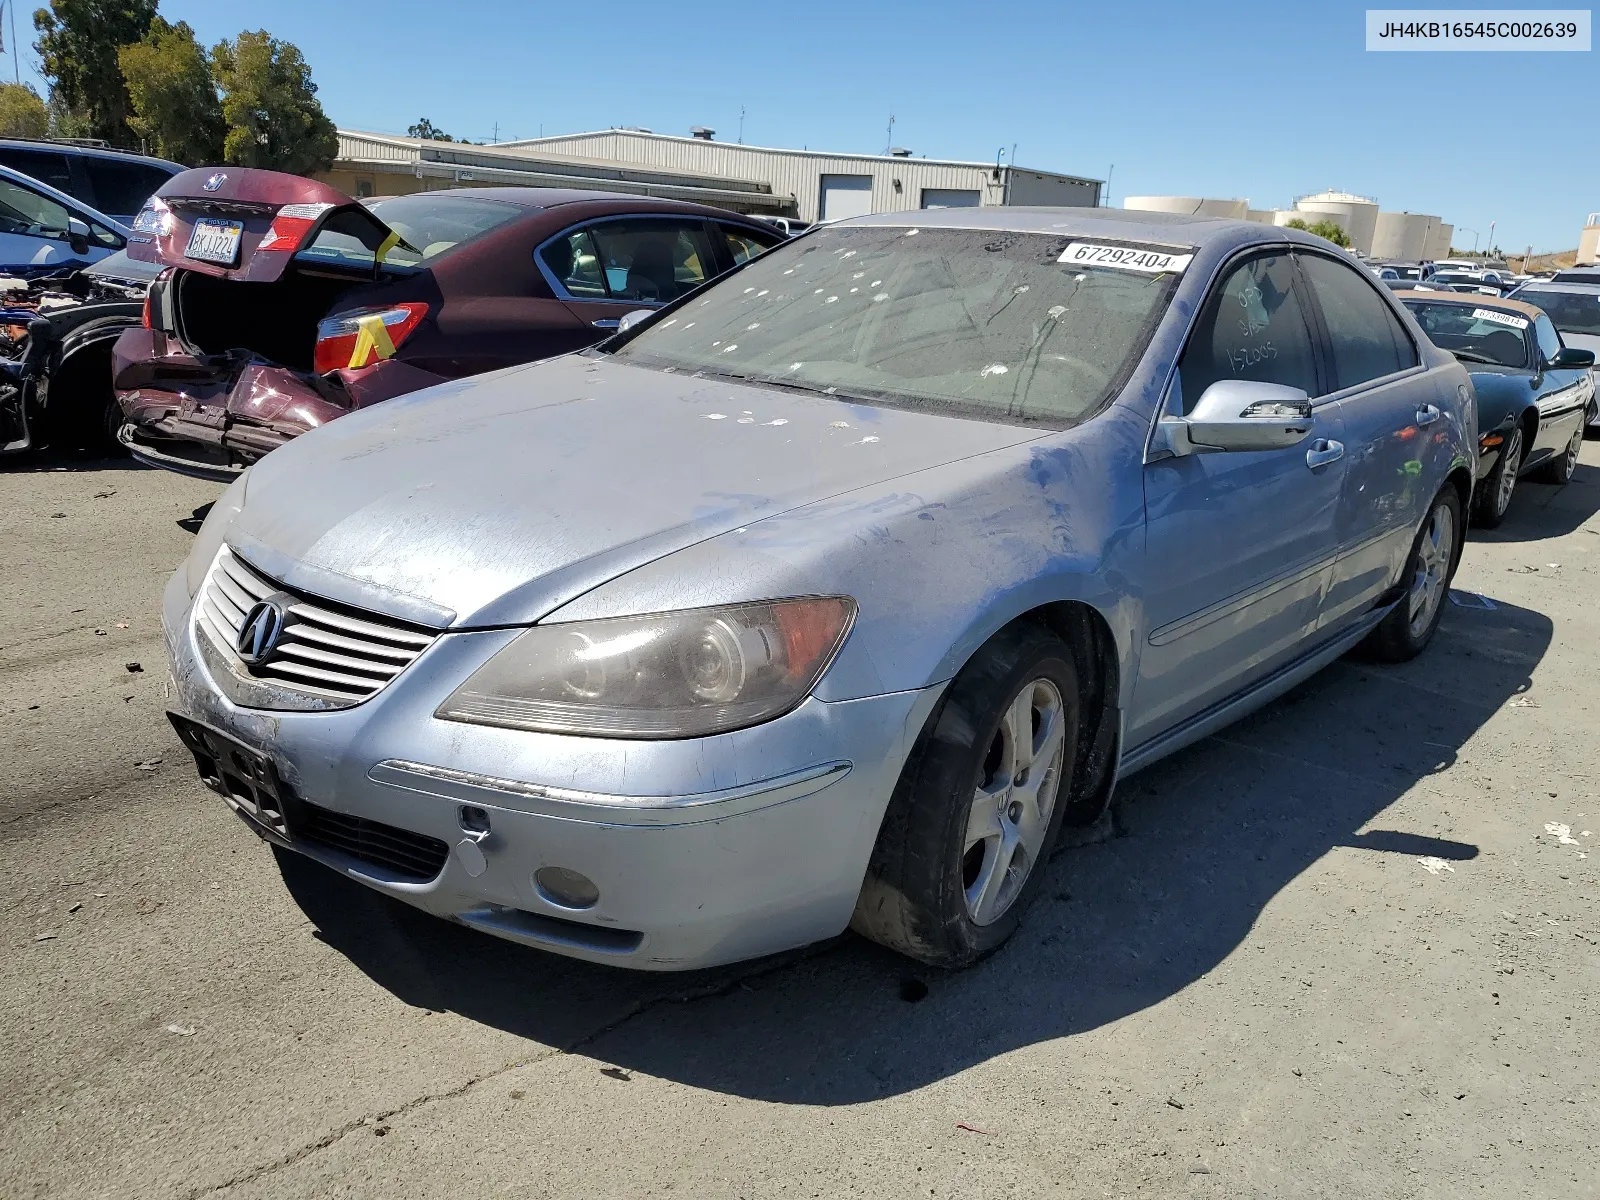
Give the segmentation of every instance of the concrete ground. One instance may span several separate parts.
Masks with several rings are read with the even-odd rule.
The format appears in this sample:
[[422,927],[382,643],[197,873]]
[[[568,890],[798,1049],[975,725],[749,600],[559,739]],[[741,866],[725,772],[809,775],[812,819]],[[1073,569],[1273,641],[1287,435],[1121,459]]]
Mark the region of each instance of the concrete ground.
[[1525,484],[1502,531],[1473,538],[1436,644],[1400,669],[1343,661],[1257,716],[1124,784],[1111,837],[1058,855],[1042,898],[1005,951],[963,975],[933,974],[850,936],[791,957],[692,977],[637,976],[551,957],[433,921],[301,861],[275,858],[205,789],[165,722],[157,595],[218,487],[124,464],[0,464],[0,1197],[847,1196],[1556,1197],[1596,1195],[1600,1109],[1600,836],[1595,706],[1600,702],[1600,447],[1590,443],[1575,481],[1564,489]]

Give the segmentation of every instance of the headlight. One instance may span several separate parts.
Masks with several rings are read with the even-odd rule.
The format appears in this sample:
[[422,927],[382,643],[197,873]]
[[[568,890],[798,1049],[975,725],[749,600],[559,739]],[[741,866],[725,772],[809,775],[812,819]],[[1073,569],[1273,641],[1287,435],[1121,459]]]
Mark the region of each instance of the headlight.
[[752,725],[778,716],[802,702],[833,658],[850,627],[857,607],[849,597],[806,597],[620,618],[532,627],[483,665],[435,711],[440,719],[562,734],[651,739],[699,737]]
[[203,583],[207,572],[220,549],[229,526],[242,509],[249,472],[247,468],[212,505],[196,537],[185,565],[186,579],[189,594],[192,598]]

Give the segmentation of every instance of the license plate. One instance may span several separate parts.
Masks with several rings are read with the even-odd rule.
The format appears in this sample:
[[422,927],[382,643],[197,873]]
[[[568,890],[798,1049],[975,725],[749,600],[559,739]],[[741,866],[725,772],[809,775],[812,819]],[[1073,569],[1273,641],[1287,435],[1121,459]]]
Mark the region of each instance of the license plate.
[[287,841],[291,837],[292,823],[290,814],[294,801],[282,783],[270,758],[223,733],[176,713],[168,712],[169,719],[178,735],[194,757],[202,782],[220,795],[253,827]]
[[242,222],[200,217],[195,223],[185,253],[188,258],[232,267],[236,261],[243,227]]

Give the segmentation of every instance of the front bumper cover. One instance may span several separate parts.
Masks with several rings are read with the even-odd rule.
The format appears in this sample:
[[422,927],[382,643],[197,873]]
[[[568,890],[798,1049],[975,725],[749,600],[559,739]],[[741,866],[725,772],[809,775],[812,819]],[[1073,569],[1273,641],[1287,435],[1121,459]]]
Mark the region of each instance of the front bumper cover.
[[[515,635],[517,629],[446,633],[384,691],[354,708],[322,713],[273,712],[236,707],[217,689],[199,652],[182,571],[168,585],[163,614],[180,712],[271,756],[286,786],[314,805],[441,840],[453,847],[441,873],[427,882],[406,881],[318,842],[270,837],[355,880],[436,915],[522,943],[594,961],[658,971],[697,968],[769,954],[838,934],[850,920],[881,819],[906,757],[941,687],[831,703],[811,698],[786,716],[753,728],[704,739],[646,742],[543,735],[438,721],[431,714],[439,698]],[[546,866],[580,872],[598,888],[599,901],[581,911],[556,903],[534,880]]]

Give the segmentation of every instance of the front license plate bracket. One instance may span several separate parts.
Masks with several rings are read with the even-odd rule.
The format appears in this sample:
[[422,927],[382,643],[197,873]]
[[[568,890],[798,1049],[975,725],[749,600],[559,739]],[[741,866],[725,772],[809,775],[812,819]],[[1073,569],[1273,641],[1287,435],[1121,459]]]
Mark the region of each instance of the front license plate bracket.
[[292,837],[294,799],[283,784],[271,759],[227,735],[179,714],[168,712],[169,719],[178,735],[194,757],[202,782],[225,799],[233,809],[252,823],[286,841]]

